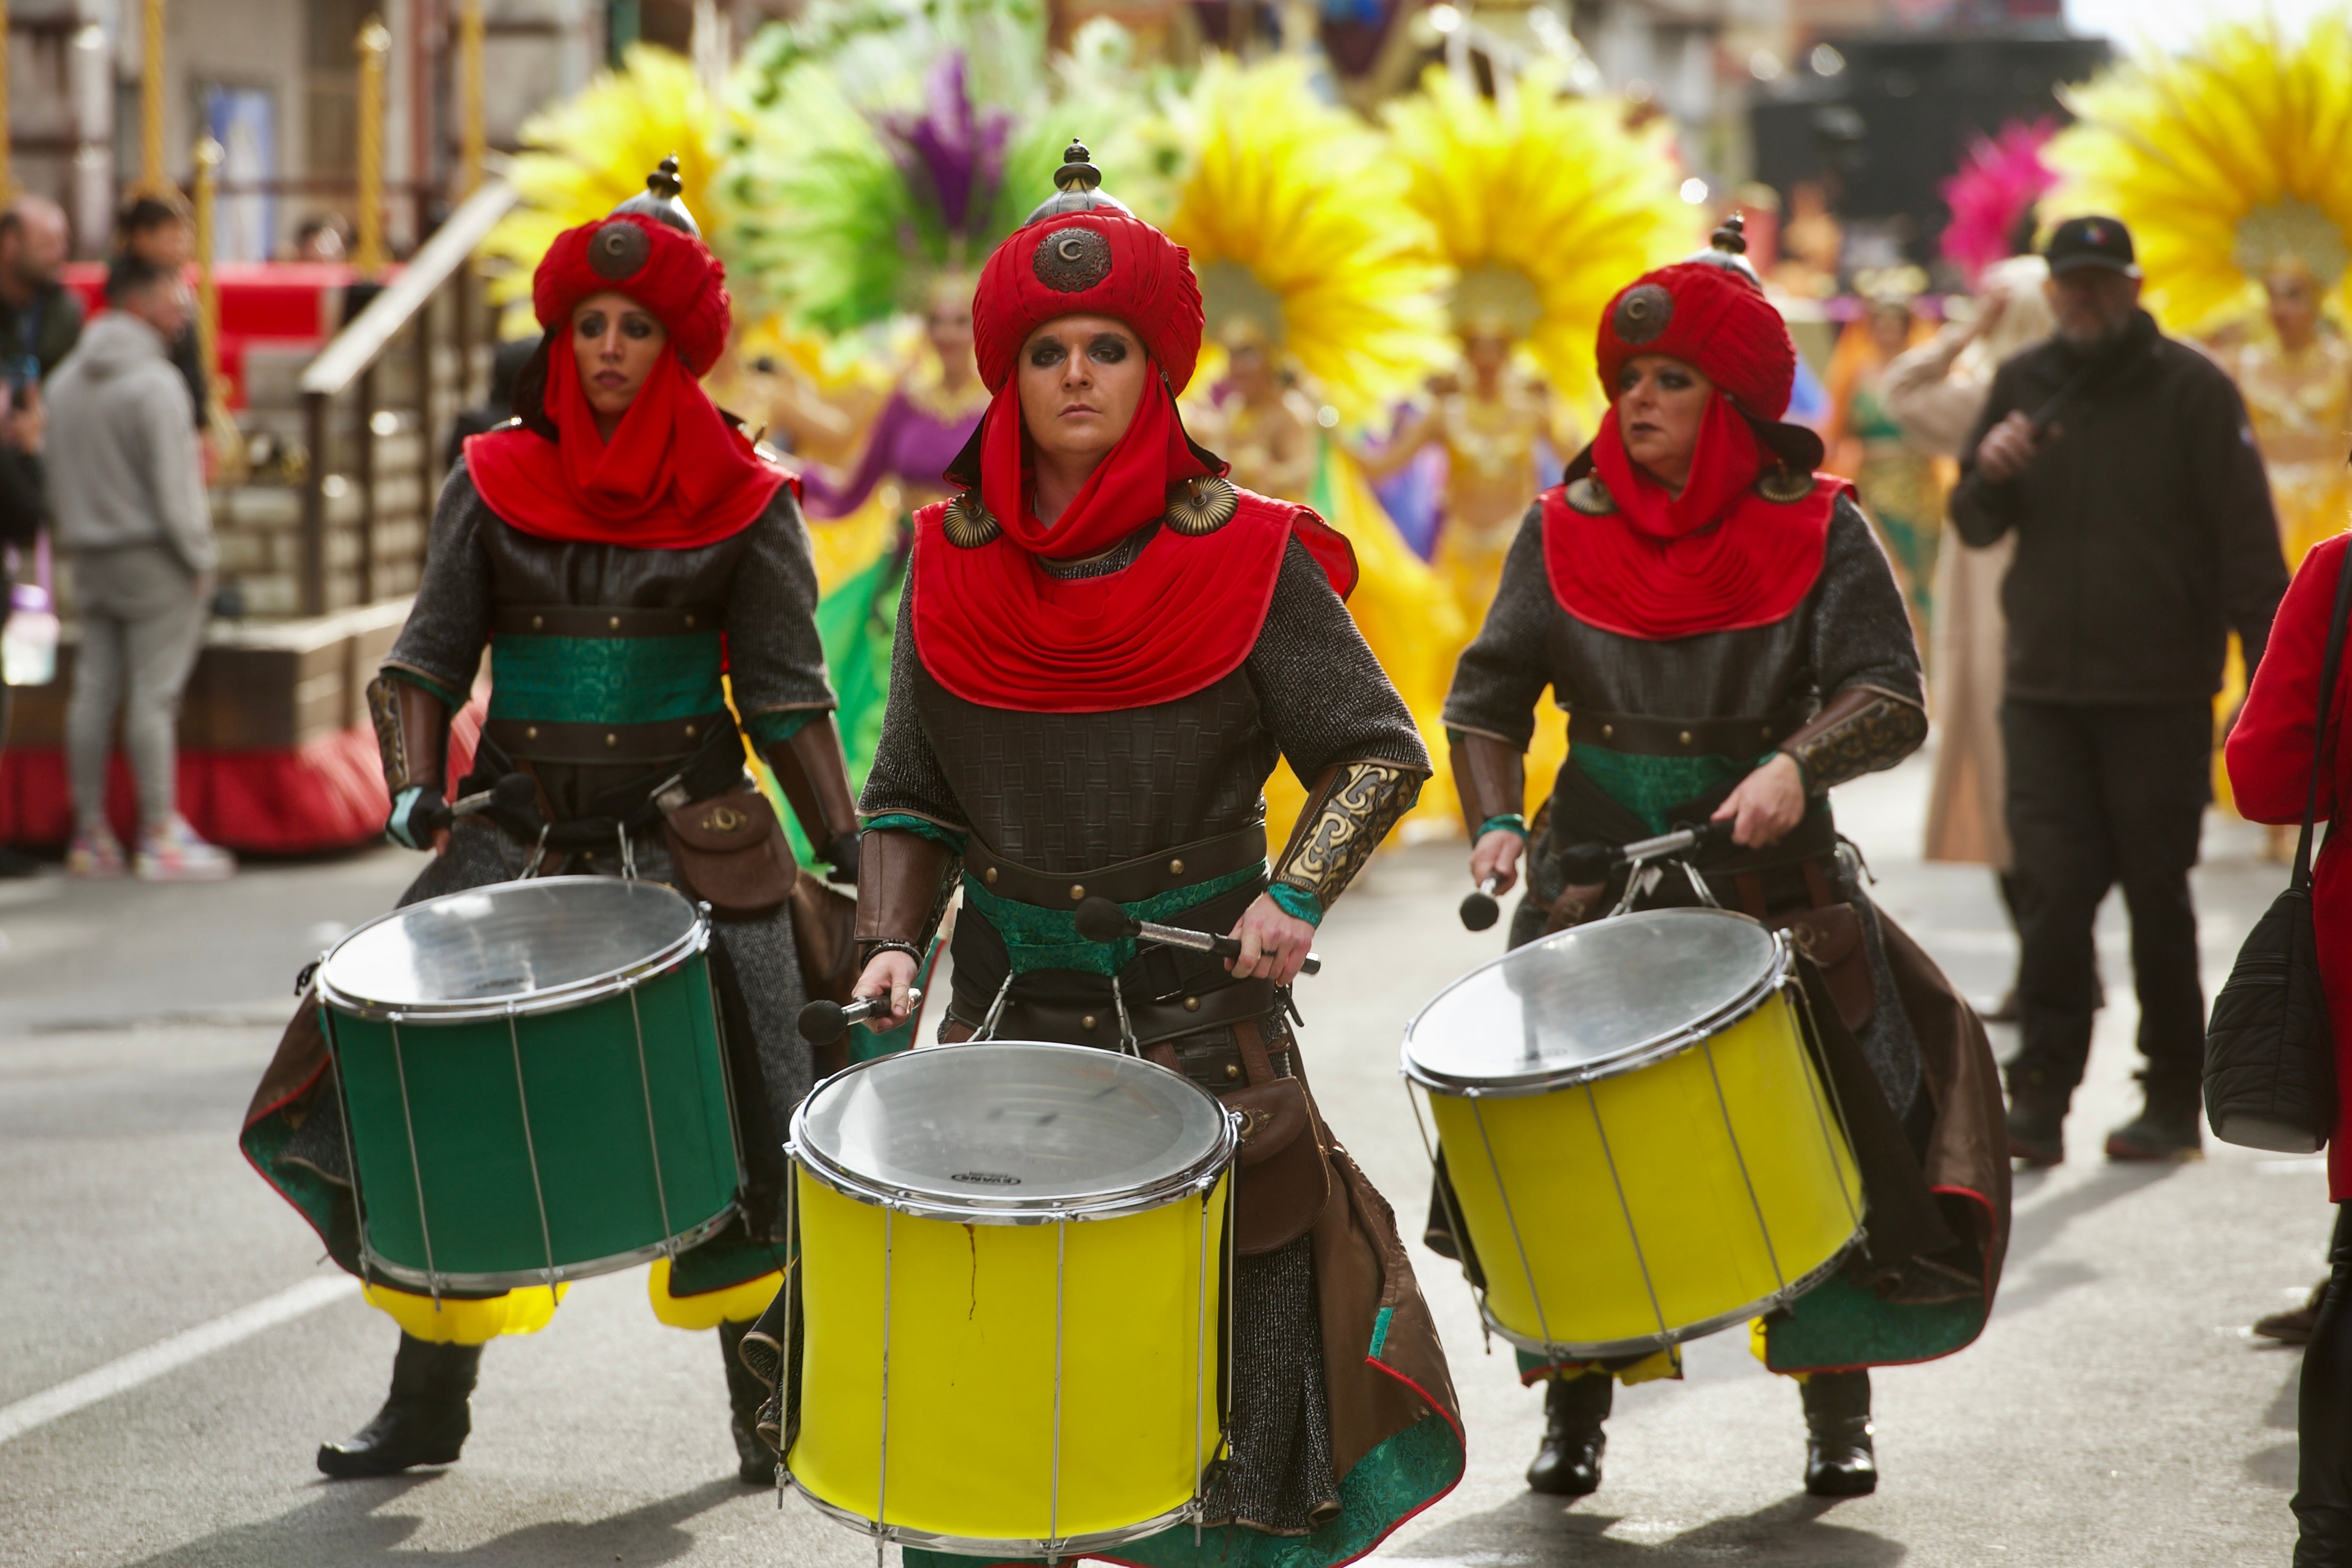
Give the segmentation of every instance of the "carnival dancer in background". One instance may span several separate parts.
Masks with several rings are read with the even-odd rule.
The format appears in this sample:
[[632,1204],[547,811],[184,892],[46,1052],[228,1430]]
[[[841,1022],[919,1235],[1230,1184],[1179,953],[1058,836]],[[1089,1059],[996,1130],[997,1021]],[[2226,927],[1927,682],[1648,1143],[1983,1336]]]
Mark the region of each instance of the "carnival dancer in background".
[[1842,332],[1827,376],[1832,417],[1824,437],[1832,471],[1853,475],[1860,503],[1879,534],[1909,605],[1916,636],[1922,647],[1929,647],[1934,618],[1933,591],[1944,521],[1944,482],[1932,448],[1909,437],[1886,409],[1885,383],[1889,363],[1928,335],[1915,313],[1914,301],[1927,280],[1916,268],[1903,268],[1857,278],[1866,311]]
[[[804,829],[844,880],[856,876],[859,842],[813,613],[817,591],[799,509],[786,474],[719,413],[697,384],[726,342],[730,309],[722,268],[700,241],[668,163],[640,197],[556,237],[534,275],[533,309],[548,337],[517,383],[514,423],[471,439],[441,496],[416,605],[370,694],[393,803],[388,836],[435,856],[401,903],[532,874],[636,875],[710,898],[696,881],[720,857],[732,868],[711,954],[748,1182],[738,1217],[711,1240],[654,1268],[656,1314],[676,1326],[720,1329],[740,1473],[763,1483],[773,1465],[751,1430],[763,1389],[740,1364],[734,1347],[778,1283],[782,1129],[811,1085],[811,1054],[793,1026],[804,996],[788,902],[793,864],[773,841],[780,825],[745,779],[743,731],[778,774]],[[371,1279],[367,1297],[402,1325],[388,1402],[354,1436],[320,1448],[319,1469],[340,1479],[455,1461],[469,1429],[467,1400],[487,1339],[541,1327],[554,1303],[544,1287],[470,1300],[413,1293]],[[306,1005],[289,1030],[247,1116],[247,1155],[318,1230],[339,1265],[361,1273],[352,1172],[315,1008]],[[520,772],[532,780],[536,802],[434,825],[450,783],[449,721],[467,699],[486,642],[492,649],[493,693],[465,794]],[[664,827],[698,818],[694,857],[673,853]]]
[[837,476],[816,465],[804,466],[801,475],[806,515],[820,524],[852,515],[886,481],[898,487],[900,508],[907,515],[948,495],[941,473],[971,436],[989,400],[973,359],[971,279],[967,273],[946,273],[932,279],[926,290],[922,321],[926,351],[894,388],[869,428],[857,462],[847,474]]
[[[1341,603],[1355,572],[1349,546],[1306,508],[1238,489],[1185,431],[1174,400],[1192,375],[1203,330],[1200,294],[1185,250],[1101,193],[1084,147],[1072,146],[1053,197],[988,261],[975,311],[980,368],[995,398],[978,435],[950,471],[959,495],[919,514],[882,745],[865,791],[859,933],[869,960],[856,988],[905,1016],[919,958],[961,871],[953,985],[942,1040],[989,1035],[1135,1050],[1217,1092],[1305,1078],[1306,1061],[1287,1019],[1287,994],[1318,921],[1419,791],[1430,765],[1412,721]],[[1297,1568],[1351,1562],[1456,1483],[1464,1453],[1445,1361],[1386,1205],[1314,1114],[1297,1136],[1318,1139],[1329,1187],[1262,1185],[1236,1223],[1245,1245],[1233,1286],[1232,1459],[1208,1493],[1208,1530],[1180,1525],[1119,1549],[1120,1560],[1163,1568],[1251,1557],[1270,1534]],[[1071,909],[1079,889],[1169,922],[1235,935],[1242,953],[1234,963],[1081,939]],[[1280,762],[1312,784],[1301,825],[1268,866],[1261,788]],[[908,1547],[909,1563],[955,1561]]]
[[[1874,1489],[1868,1366],[1934,1359],[1972,1342],[1990,1312],[2008,1235],[2009,1171],[1997,1075],[1980,1023],[1922,951],[1871,903],[1826,803],[1833,785],[1900,762],[1926,735],[1919,663],[1899,590],[1847,483],[1815,472],[1822,449],[1812,433],[1783,422],[1797,357],[1787,329],[1745,263],[1736,218],[1698,258],[1644,275],[1616,293],[1600,326],[1597,360],[1612,405],[1592,444],[1527,512],[1482,632],[1464,655],[1445,714],[1473,837],[1472,877],[1512,886],[1525,857],[1529,889],[1511,924],[1515,944],[1605,913],[1624,888],[1565,885],[1570,847],[1629,841],[1710,819],[1732,823],[1738,852],[1704,868],[1715,901],[1787,929],[1826,969],[1804,965],[1820,1029],[1851,1031],[1884,1100],[1843,1108],[1863,1166],[1869,1242],[1842,1270],[1759,1326],[1758,1352],[1773,1371],[1802,1374],[1809,1491],[1840,1497]],[[1680,1373],[1672,1352],[1601,1364],[1553,1365],[1522,1355],[1523,1380],[1546,1383],[1547,1431],[1528,1479],[1535,1490],[1574,1495],[1597,1488],[1612,1382]],[[1570,714],[1571,752],[1534,826],[1518,816],[1532,711],[1547,685]],[[1636,894],[1636,908],[1696,901],[1681,878]],[[1467,1251],[1433,1202],[1430,1245],[1454,1255]]]
[[2342,452],[2347,430],[2352,430],[2352,345],[2323,320],[2322,303],[2344,273],[2340,258],[2330,264],[2334,278],[2323,278],[2315,264],[2296,253],[2275,256],[2260,274],[2270,335],[2254,335],[2221,354],[2243,397],[2269,480],[2288,568],[2292,571],[2315,543],[2344,530],[2352,509],[2352,490]]

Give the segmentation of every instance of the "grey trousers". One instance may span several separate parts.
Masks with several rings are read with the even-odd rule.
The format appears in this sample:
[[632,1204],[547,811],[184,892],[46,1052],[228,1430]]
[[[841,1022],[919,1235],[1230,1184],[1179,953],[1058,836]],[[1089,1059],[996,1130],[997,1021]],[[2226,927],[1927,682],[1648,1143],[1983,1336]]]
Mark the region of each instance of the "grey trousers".
[[175,724],[181,697],[198,652],[205,622],[196,577],[166,547],[143,545],[75,553],[71,563],[80,636],[67,719],[67,753],[78,828],[103,823],[107,773],[118,709],[121,715],[123,741],[136,782],[142,826],[159,826],[174,812]]

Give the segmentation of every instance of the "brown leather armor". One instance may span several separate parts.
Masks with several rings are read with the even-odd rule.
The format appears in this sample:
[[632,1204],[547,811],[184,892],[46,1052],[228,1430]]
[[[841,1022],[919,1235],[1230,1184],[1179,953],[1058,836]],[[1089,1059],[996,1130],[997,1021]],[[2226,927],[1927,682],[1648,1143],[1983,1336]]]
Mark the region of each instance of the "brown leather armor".
[[1393,826],[1415,804],[1424,773],[1389,762],[1353,762],[1328,768],[1317,782],[1271,879],[1311,894],[1327,910],[1335,902]]
[[882,945],[903,946],[919,953],[930,942],[955,885],[959,858],[946,845],[896,828],[865,833],[861,842],[856,935],[864,960]]
[[1890,768],[1916,750],[1926,737],[1927,723],[1924,711],[1914,702],[1872,688],[1852,687],[1839,692],[1815,715],[1783,740],[1779,749],[1799,763],[1808,795],[1818,795],[1864,773]]
[[441,700],[417,684],[387,671],[379,675],[366,689],[367,702],[377,737],[387,790],[395,797],[404,789],[415,785],[436,793],[446,785],[446,743],[449,712]]
[[1474,843],[1482,826],[1496,816],[1523,815],[1525,808],[1525,753],[1499,738],[1475,731],[1449,731],[1451,763],[1466,828]]
[[859,857],[856,842],[858,821],[847,778],[841,738],[833,713],[824,711],[812,716],[782,744],[768,746],[763,753],[806,837],[819,854],[838,867],[855,862]]

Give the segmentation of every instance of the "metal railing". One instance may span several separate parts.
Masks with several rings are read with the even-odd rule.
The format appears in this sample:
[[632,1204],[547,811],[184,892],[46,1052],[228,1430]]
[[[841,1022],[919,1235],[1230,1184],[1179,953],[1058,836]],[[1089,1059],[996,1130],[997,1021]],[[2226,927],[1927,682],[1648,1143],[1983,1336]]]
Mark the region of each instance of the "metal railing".
[[[376,441],[380,435],[378,371],[405,330],[414,363],[421,439],[428,475],[439,435],[473,394],[477,344],[488,342],[489,322],[472,254],[519,198],[512,185],[500,178],[487,183],[448,216],[394,279],[341,329],[303,372],[299,383],[309,459],[301,504],[299,590],[302,614],[315,616],[329,610],[328,486],[331,477],[331,415],[337,399],[354,398],[355,480],[359,489],[357,603],[375,598]],[[458,370],[454,406],[441,407],[433,370],[436,316],[446,318],[446,342],[454,349]]]

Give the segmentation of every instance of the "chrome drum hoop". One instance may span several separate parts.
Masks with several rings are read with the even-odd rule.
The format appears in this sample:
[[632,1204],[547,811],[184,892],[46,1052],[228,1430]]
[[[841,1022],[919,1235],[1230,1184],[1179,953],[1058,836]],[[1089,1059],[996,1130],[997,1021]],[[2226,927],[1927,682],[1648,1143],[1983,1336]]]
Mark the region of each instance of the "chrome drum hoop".
[[1055,1539],[997,1539],[940,1534],[900,1525],[877,1524],[868,1517],[827,1502],[802,1485],[787,1465],[780,1462],[781,1478],[813,1508],[829,1518],[877,1541],[877,1545],[890,1543],[996,1561],[1013,1558],[1067,1559],[1097,1553],[1195,1521],[1201,1515],[1202,1503],[1196,1500],[1148,1521],[1118,1529]]
[[737,1216],[737,1207],[732,1204],[668,1239],[600,1258],[547,1268],[485,1273],[434,1272],[389,1262],[370,1251],[362,1258],[366,1270],[395,1284],[435,1293],[450,1290],[503,1290],[565,1283],[625,1270],[699,1246],[719,1233]]

